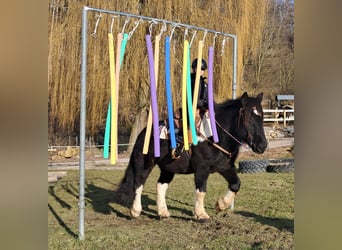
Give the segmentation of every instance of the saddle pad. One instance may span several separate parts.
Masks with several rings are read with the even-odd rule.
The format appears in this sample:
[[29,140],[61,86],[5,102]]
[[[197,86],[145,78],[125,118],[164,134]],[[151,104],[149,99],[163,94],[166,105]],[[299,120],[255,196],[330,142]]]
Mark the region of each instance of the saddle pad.
[[159,125],[159,129],[160,139],[167,139],[169,138],[168,133],[168,129],[166,125],[161,125],[160,127]]
[[200,133],[206,137],[207,137],[207,138],[212,136],[212,130],[210,121],[209,114],[210,113],[206,112],[203,117],[200,124]]
[[[210,122],[209,114],[210,113],[206,112],[203,117],[200,123],[199,130],[199,135],[203,135],[208,138],[212,136],[212,130]],[[169,139],[168,132],[169,134],[168,127],[164,124],[163,124],[159,126],[159,131],[160,139]],[[199,136],[199,140],[201,141],[205,140],[200,138]]]

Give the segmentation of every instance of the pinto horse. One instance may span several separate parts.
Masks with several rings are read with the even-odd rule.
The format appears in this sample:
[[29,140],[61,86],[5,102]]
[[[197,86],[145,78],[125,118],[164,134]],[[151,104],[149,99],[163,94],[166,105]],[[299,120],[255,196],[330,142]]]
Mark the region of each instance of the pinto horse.
[[207,180],[210,174],[216,172],[222,175],[228,183],[228,192],[224,197],[220,197],[216,204],[216,211],[221,211],[229,207],[234,208],[234,199],[236,194],[240,188],[240,181],[234,163],[238,155],[239,147],[244,143],[248,144],[255,153],[262,154],[265,150],[267,146],[267,141],[264,133],[263,122],[263,112],[261,104],[263,93],[261,93],[255,97],[251,97],[245,92],[240,98],[233,100],[228,100],[222,103],[214,105],[219,143],[214,143],[211,137],[207,138],[203,136],[199,136],[199,142],[197,146],[192,145],[189,151],[183,151],[178,159],[173,159],[169,140],[165,139],[160,139],[160,157],[154,157],[154,153],[153,138],[151,138],[148,154],[143,155],[143,147],[146,128],[139,134],[136,141],[124,176],[117,191],[119,201],[131,204],[130,213],[132,217],[138,217],[142,212],[141,197],[143,187],[149,175],[156,164],[160,167],[161,172],[157,184],[157,206],[159,218],[165,218],[170,217],[165,198],[169,183],[173,180],[175,174],[194,174],[196,192],[194,212],[195,218],[199,221],[205,221],[209,219],[204,207],[204,200],[206,192]]

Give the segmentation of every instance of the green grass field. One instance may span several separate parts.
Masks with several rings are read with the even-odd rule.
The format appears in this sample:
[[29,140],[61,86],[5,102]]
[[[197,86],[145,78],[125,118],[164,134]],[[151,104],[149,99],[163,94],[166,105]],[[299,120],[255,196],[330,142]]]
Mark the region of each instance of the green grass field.
[[205,201],[206,209],[211,218],[209,222],[201,224],[195,221],[193,216],[194,194],[193,175],[177,175],[171,184],[167,194],[168,207],[172,218],[160,220],[157,215],[156,200],[156,183],[160,169],[156,167],[147,181],[143,194],[143,213],[139,219],[131,219],[129,215],[129,208],[113,202],[113,194],[123,175],[124,170],[86,170],[85,241],[78,241],[78,171],[68,171],[67,175],[54,184],[49,186],[48,195],[48,249],[214,249],[294,249],[294,173],[280,173],[239,174],[242,184],[240,191],[236,198],[234,212],[227,210],[219,213],[215,213],[215,201],[227,192],[227,182],[218,174],[211,174],[208,181],[208,190]]

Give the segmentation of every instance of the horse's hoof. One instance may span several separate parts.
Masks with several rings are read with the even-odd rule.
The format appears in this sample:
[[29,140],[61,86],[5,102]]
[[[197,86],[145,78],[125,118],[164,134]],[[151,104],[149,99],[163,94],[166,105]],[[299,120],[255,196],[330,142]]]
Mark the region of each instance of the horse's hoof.
[[169,211],[165,208],[163,209],[159,209],[159,210],[158,214],[160,218],[169,218],[170,216],[170,215]]
[[165,217],[163,216],[159,216],[160,221],[161,220],[165,220],[170,218],[170,216]]
[[169,214],[165,214],[163,215],[159,214],[160,219],[165,219],[170,218],[170,214],[168,213]]
[[208,214],[206,213],[204,213],[198,216],[196,214],[195,218],[198,222],[203,223],[208,222],[210,218]]
[[160,219],[165,219],[170,218],[170,214],[168,215],[159,215]]
[[196,220],[200,223],[205,223],[209,222],[209,218],[203,218]]
[[229,207],[232,209],[230,210],[234,210],[234,197],[230,199],[227,201],[222,197],[220,197],[217,201],[215,207],[215,209],[217,213],[226,209]]
[[136,211],[138,210],[131,209],[130,212],[130,214],[132,218],[136,218],[140,216],[141,212],[142,211]]
[[219,200],[217,201],[215,205],[215,209],[217,213],[223,211],[226,207],[225,203],[224,202],[223,198],[219,198]]

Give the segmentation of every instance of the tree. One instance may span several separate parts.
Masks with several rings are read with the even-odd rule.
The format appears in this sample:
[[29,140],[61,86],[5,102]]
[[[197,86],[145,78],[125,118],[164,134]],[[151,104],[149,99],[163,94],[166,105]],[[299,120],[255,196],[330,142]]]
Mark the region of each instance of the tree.
[[267,20],[262,32],[262,38],[258,45],[257,54],[254,58],[250,57],[246,66],[245,77],[245,89],[252,89],[256,92],[261,91],[265,92],[270,99],[277,93],[289,94],[293,93],[293,83],[294,69],[293,65],[294,61],[294,50],[293,17],[294,11],[293,6],[293,2],[290,1],[268,0]]
[[[50,0],[49,9],[48,57],[49,125],[49,142],[55,144],[72,135],[77,135],[79,131],[80,75],[80,38],[81,24],[80,11],[84,5],[94,6],[98,8],[125,12],[179,22],[233,34],[237,34],[239,41],[238,78],[238,85],[243,78],[244,64],[249,53],[255,57],[265,20],[266,1],[252,0],[224,0],[202,1],[192,0],[185,2],[181,0],[108,1],[93,0],[85,1]],[[137,133],[145,126],[147,110],[149,106],[149,77],[146,51],[145,36],[151,23],[143,22],[135,31],[128,43],[123,64],[121,68],[119,102],[119,132],[128,136],[132,130],[130,142],[134,141]],[[104,133],[104,127],[110,95],[108,48],[107,36],[112,18],[110,15],[101,15],[99,25],[95,26],[100,14],[91,12],[88,16],[88,26],[89,34],[88,38],[87,93],[87,121],[86,132],[87,136],[93,136]],[[231,63],[232,42],[227,41],[224,55],[216,54],[214,70],[215,93],[215,101],[221,101],[230,97],[232,80]],[[179,92],[181,84],[182,60],[182,52],[185,30],[180,28],[175,28],[172,40],[172,87],[174,95],[174,107],[179,107],[181,102]],[[165,108],[164,65],[160,63],[158,91],[160,111],[159,117],[163,118]],[[121,31],[127,19],[126,17],[114,17],[113,33],[117,34]],[[214,40],[214,34],[207,34],[204,49],[204,57],[208,57],[206,52]],[[136,20],[130,19],[126,27],[126,31],[132,31]],[[203,33],[196,35],[193,45],[197,43],[203,37]],[[154,25],[153,30],[153,35],[160,31],[161,25]],[[217,48],[222,42],[222,37],[217,37],[216,42]],[[196,49],[191,49],[191,58],[195,57],[197,53]],[[170,34],[172,26],[165,32]],[[160,54],[164,55],[162,47]],[[220,51],[221,47],[215,50]]]

